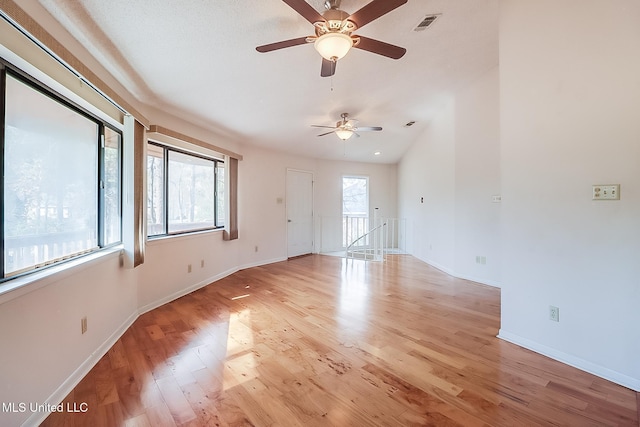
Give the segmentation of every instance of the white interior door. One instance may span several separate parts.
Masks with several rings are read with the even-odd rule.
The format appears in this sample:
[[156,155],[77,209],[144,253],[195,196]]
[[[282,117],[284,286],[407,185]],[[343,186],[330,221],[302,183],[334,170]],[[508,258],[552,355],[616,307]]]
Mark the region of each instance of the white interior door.
[[293,257],[313,253],[313,176],[311,172],[292,170],[287,170],[286,193],[287,228],[288,250],[288,257]]

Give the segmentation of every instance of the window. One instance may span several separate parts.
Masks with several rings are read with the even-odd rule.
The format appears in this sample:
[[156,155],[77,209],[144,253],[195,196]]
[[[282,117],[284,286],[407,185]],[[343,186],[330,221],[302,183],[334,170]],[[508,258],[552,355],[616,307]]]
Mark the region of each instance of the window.
[[[342,180],[342,189],[343,235],[343,246],[346,247],[350,245],[363,235],[369,231],[369,224],[368,177],[344,176]],[[367,244],[367,239],[362,239],[357,242],[359,245]]]
[[4,120],[0,134],[3,158],[2,164],[3,176],[1,189],[3,203],[1,229],[3,250],[2,265],[2,279],[29,271],[120,242],[121,236],[121,133],[15,70],[3,67],[0,62],[0,71],[5,82],[1,95],[5,99]]
[[224,226],[224,162],[215,159],[189,153],[149,141],[147,149],[147,229],[149,237],[219,228]]
[[343,215],[355,217],[368,217],[368,212],[369,208],[368,203],[368,190],[367,188],[368,178],[364,177],[355,177],[345,176],[343,179]]

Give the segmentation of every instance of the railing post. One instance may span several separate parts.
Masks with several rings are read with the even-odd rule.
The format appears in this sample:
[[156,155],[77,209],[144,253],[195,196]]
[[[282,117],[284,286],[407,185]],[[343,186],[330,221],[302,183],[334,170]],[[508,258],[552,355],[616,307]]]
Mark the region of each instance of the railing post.
[[347,216],[343,216],[343,243],[345,247],[345,257],[348,258],[349,256],[348,250],[349,246],[349,217]]

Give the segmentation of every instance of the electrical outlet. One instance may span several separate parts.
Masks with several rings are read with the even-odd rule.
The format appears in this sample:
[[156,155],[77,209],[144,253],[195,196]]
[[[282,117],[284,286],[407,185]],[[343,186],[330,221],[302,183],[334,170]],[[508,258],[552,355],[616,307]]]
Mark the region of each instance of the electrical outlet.
[[259,249],[257,245],[256,244],[254,251],[257,252],[258,252]]
[[81,318],[81,334],[85,334],[87,331],[87,318],[86,316]]
[[192,272],[192,265],[190,264],[188,264],[187,268],[187,272],[190,273]]
[[476,256],[476,262],[477,264],[486,265],[486,257],[484,256]]
[[549,319],[556,322],[559,322],[559,308],[554,306],[549,306]]
[[205,264],[205,262],[203,258],[201,261],[201,268],[203,268]]

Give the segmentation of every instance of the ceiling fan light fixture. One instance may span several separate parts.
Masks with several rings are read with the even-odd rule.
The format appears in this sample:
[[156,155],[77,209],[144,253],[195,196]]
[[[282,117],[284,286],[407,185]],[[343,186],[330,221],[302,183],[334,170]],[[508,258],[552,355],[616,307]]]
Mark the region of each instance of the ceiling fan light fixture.
[[353,41],[350,36],[343,33],[333,32],[329,32],[317,38],[314,43],[314,47],[323,58],[332,61],[337,61],[345,56],[353,45]]
[[353,134],[353,132],[352,130],[344,129],[339,129],[335,131],[336,135],[342,140],[345,141],[349,139]]

